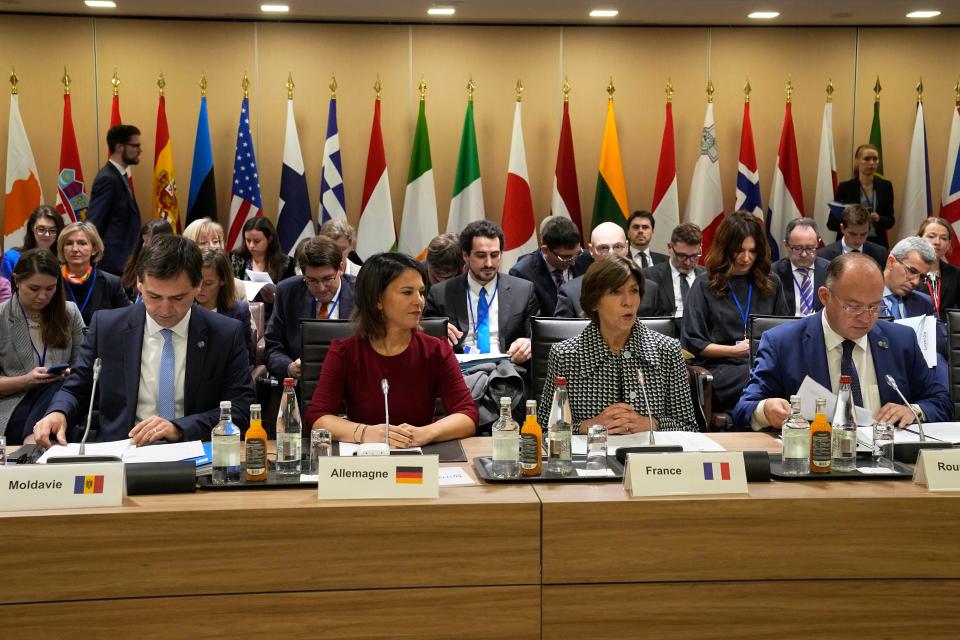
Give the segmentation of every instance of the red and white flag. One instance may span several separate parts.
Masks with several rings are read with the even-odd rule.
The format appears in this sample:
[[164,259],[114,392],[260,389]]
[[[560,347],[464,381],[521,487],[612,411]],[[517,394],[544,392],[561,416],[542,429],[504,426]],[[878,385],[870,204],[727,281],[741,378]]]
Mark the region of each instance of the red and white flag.
[[703,255],[706,256],[712,244],[713,237],[724,216],[724,212],[714,118],[712,101],[708,101],[700,143],[700,154],[695,165],[685,217],[686,221],[696,224],[703,230],[703,241],[702,245]]
[[674,131],[672,108],[672,103],[667,101],[665,120],[658,166],[655,183],[653,201],[651,208],[657,223],[652,244],[657,247],[665,247],[670,240],[673,230],[679,223],[679,208]]
[[582,220],[571,125],[569,114],[569,102],[565,99],[563,103],[563,114],[553,189],[551,209],[551,215],[560,215],[571,219],[577,227],[583,239]]
[[767,235],[770,242],[771,258],[776,261],[781,254],[785,255],[782,244],[787,223],[791,220],[805,215],[800,173],[792,114],[791,103],[787,101],[777,160],[774,171],[767,218]]
[[358,223],[357,246],[357,254],[364,260],[379,252],[391,251],[396,242],[396,237],[387,167],[381,125],[381,102],[378,96],[375,104],[362,197],[360,218]]
[[838,184],[835,150],[832,129],[832,102],[828,101],[824,107],[820,144],[813,216],[821,232],[826,233],[827,223],[831,215],[829,203],[833,201]]
[[960,265],[960,242],[957,237],[960,232],[960,105],[956,105],[953,110],[951,127],[947,151],[940,212],[940,216],[949,221],[954,228],[952,249],[947,256],[951,263]]
[[58,177],[58,186],[56,208],[67,223],[85,219],[89,203],[88,197],[85,191],[85,186],[72,117],[71,97],[69,93],[64,93],[64,102],[61,150]]
[[505,236],[500,268],[501,272],[507,272],[521,256],[536,249],[538,245],[534,221],[534,213],[527,169],[521,119],[521,101],[516,101],[507,179],[501,225]]

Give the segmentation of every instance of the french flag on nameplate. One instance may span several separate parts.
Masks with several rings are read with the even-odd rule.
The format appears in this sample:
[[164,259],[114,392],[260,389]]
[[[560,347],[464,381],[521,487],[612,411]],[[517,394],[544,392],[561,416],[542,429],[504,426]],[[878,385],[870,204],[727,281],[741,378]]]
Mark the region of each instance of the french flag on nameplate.
[[713,480],[731,480],[730,463],[726,462],[722,462],[718,463],[714,462],[704,462],[703,465],[704,480],[712,481]]
[[423,466],[396,466],[396,484],[423,484]]
[[89,475],[85,476],[79,475],[75,477],[74,494],[103,494],[104,475]]

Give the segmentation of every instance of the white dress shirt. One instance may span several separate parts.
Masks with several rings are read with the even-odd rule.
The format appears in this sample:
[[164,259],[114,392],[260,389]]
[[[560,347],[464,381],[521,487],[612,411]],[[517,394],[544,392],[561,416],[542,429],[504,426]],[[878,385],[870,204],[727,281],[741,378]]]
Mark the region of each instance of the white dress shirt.
[[[340,319],[340,296],[342,289],[343,278],[341,276],[340,280],[340,284],[335,294],[331,300],[330,305],[336,302],[336,306],[332,308],[328,307],[328,315],[326,319]],[[319,312],[322,307],[322,303],[315,300],[316,306],[316,312]]]
[[[841,244],[842,254],[846,254],[854,251],[854,249],[845,244],[845,238],[841,238]],[[858,248],[857,247],[856,252],[862,253],[862,246]]]
[[688,286],[692,286],[695,276],[694,269],[685,274],[681,272],[673,265],[672,261],[669,261],[671,270],[673,291],[676,304],[676,310],[673,317],[683,317],[684,303],[681,293],[680,284],[681,277],[687,280]]
[[[141,354],[140,377],[136,415],[137,422],[158,414],[158,401],[159,371],[164,338],[160,332],[163,328],[146,313],[143,343]],[[175,352],[174,365],[174,412],[176,417],[184,417],[184,393],[186,358],[189,326],[192,310],[188,311],[184,318],[171,329],[173,333],[172,340]]]
[[644,268],[643,262],[640,256],[645,254],[647,261],[646,267],[653,266],[654,262],[649,246],[644,251],[636,250],[631,246],[630,250],[631,256],[637,266]]
[[[549,274],[551,278],[555,283],[554,273],[556,270],[546,259],[546,258],[541,250],[540,256],[546,266]],[[567,267],[561,270],[564,284],[569,281],[573,278],[572,271],[570,267]]]
[[124,167],[118,163],[111,159],[107,159],[121,174],[129,179],[131,175],[129,167]]
[[470,326],[464,341],[464,346],[470,346],[472,352],[477,349],[477,340],[476,325],[480,292],[481,288],[486,289],[486,297],[489,305],[490,353],[500,353],[498,314],[499,301],[498,282],[498,275],[485,285],[480,285],[468,271],[467,281],[468,285],[468,313]]

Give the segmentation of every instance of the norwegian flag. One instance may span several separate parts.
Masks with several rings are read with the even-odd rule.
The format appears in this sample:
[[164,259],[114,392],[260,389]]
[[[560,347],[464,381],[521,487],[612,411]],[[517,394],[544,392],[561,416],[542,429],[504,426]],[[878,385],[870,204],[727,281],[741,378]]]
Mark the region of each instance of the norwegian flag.
[[943,183],[940,216],[949,221],[954,228],[952,249],[948,254],[949,261],[954,264],[960,264],[960,241],[956,238],[960,228],[960,104],[953,109],[952,122],[948,145],[944,178]]
[[242,242],[242,230],[245,223],[250,218],[262,215],[262,204],[259,178],[249,120],[249,99],[245,97],[242,102],[235,156],[227,246],[229,250],[238,250]]
[[744,106],[737,178],[735,210],[749,212],[762,219],[764,218],[759,179],[750,114],[750,103],[745,101]]

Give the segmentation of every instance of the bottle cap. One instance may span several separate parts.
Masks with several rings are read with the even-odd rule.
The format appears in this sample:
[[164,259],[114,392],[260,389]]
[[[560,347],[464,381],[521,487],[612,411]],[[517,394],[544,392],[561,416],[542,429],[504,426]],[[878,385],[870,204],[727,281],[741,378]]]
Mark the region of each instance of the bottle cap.
[[251,412],[256,411],[261,411],[261,405],[257,403],[253,403],[255,404],[251,404],[249,408]]
[[563,376],[558,376],[555,381],[556,386],[557,385],[566,385],[567,381],[565,377]]
[[232,408],[232,404],[231,401],[221,401],[220,404],[220,409],[228,409],[228,410]]
[[296,383],[295,379],[293,378],[289,378],[289,377],[284,379],[283,384],[284,387],[294,387]]
[[793,404],[800,402],[800,396],[798,395],[791,395],[790,398],[790,403]]
[[508,406],[511,404],[511,398],[507,396],[501,396],[499,401],[501,407]]
[[526,408],[529,409],[535,409],[537,405],[537,401],[532,399],[526,401]]
[[851,376],[847,375],[841,375],[840,378],[840,384],[852,384],[852,380]]

